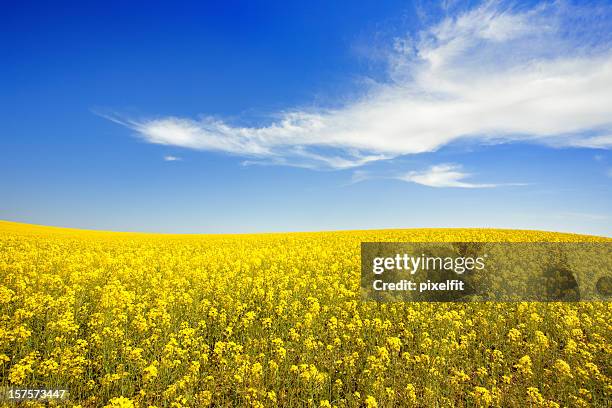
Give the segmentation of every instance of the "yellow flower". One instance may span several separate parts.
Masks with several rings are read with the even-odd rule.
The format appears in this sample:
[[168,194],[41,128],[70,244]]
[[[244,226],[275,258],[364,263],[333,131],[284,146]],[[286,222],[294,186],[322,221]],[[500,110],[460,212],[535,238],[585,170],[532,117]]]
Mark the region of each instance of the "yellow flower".
[[519,359],[518,363],[513,366],[520,372],[528,376],[533,374],[532,369],[532,361],[530,357],[531,356],[526,355]]
[[209,390],[204,390],[197,394],[197,399],[199,407],[200,406],[206,407],[211,405],[212,401],[212,394]]
[[512,328],[508,333],[507,338],[508,336],[508,339],[514,342],[518,341],[520,340],[522,335],[520,331],[518,329],[514,328]]
[[542,404],[544,400],[537,387],[528,387],[527,389],[527,393],[528,401],[535,404]]
[[134,408],[134,403],[129,399],[122,396],[120,397],[113,398],[108,402],[110,403],[105,406],[105,408]]
[[389,348],[395,352],[399,352],[401,348],[402,344],[400,338],[396,337],[388,337],[386,341]]
[[573,378],[573,376],[571,373],[571,369],[568,363],[565,361],[561,359],[557,359],[554,364],[554,366],[556,370],[562,377],[566,377]]
[[158,367],[157,369],[158,364],[155,360],[151,365],[147,366],[143,371],[144,373],[143,378],[145,382],[151,381],[153,379],[158,376]]
[[538,331],[535,331],[536,342],[539,346],[543,348],[547,348],[549,345],[549,341],[546,335],[541,331],[537,330]]
[[413,384],[409,383],[406,387],[406,397],[408,402],[412,404],[416,403],[417,399],[416,394],[416,390]]
[[275,392],[274,391],[270,391],[266,394],[268,401],[269,399],[272,403],[276,403],[277,401],[277,397]]
[[493,399],[489,390],[483,387],[476,386],[473,393],[475,402],[477,406],[482,407],[489,407],[492,403]]

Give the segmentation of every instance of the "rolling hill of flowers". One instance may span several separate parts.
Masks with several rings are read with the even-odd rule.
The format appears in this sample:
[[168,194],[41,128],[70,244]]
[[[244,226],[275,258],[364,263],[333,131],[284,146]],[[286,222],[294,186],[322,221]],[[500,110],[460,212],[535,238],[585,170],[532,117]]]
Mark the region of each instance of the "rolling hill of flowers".
[[[83,231],[0,222],[0,385],[5,389],[68,389],[66,398],[48,400],[49,406],[102,407],[178,407],[233,406],[390,407],[394,406],[511,407],[610,406],[612,399],[612,302],[538,303],[377,303],[360,299],[360,241],[476,241],[491,242],[606,241],[602,238],[546,232],[474,229],[427,229],[236,235],[166,235]],[[47,402],[31,400],[25,406],[46,406]],[[0,403],[9,404],[5,396]]]

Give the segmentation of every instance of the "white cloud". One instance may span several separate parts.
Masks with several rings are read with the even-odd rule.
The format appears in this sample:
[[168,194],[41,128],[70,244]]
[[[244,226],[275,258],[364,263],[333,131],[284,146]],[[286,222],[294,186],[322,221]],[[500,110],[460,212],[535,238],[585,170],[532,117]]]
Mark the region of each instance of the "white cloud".
[[174,156],[170,155],[167,155],[163,157],[164,161],[180,161],[183,160],[179,157]]
[[444,187],[469,188],[491,188],[499,186],[495,184],[480,184],[467,182],[463,180],[469,178],[471,174],[462,172],[460,166],[455,164],[442,164],[435,165],[424,171],[413,171],[397,178],[404,181],[411,182],[431,187],[435,187],[439,188]]
[[607,173],[608,177],[612,178],[612,168],[608,169]]
[[[352,175],[351,180],[349,184],[350,185],[358,183],[376,178],[369,172],[362,170],[355,170]],[[377,177],[380,178],[382,177]]]
[[[201,150],[223,152],[248,158],[250,163],[264,162],[313,168],[350,168],[403,155],[435,151],[455,141],[468,140],[474,143],[490,143],[524,141],[562,147],[612,148],[612,48],[600,24],[570,21],[575,11],[560,1],[525,11],[502,9],[495,3],[486,3],[460,15],[446,18],[415,36],[395,40],[395,50],[389,57],[389,80],[372,86],[364,96],[335,109],[294,109],[276,114],[277,119],[265,125],[252,127],[236,126],[218,118],[206,117],[195,119],[168,116],[152,119],[112,119],[132,128],[146,142]],[[602,39],[597,45],[583,39],[587,37]]]
[[568,140],[561,144],[573,147],[580,147],[598,149],[608,149],[612,147],[612,134],[608,135],[603,135],[590,137],[586,137],[579,139]]

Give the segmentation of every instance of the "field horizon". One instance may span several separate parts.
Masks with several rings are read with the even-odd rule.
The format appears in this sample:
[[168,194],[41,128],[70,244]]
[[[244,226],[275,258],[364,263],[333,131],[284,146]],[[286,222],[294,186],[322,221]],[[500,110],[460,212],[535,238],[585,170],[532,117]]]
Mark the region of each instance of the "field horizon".
[[592,239],[612,240],[612,237],[591,234],[533,229],[470,227],[466,228],[458,227],[438,228],[434,227],[428,228],[391,228],[369,229],[348,229],[308,231],[259,232],[229,233],[178,233],[130,231],[123,231],[99,229],[92,229],[68,227],[30,223],[18,221],[4,220],[0,219],[0,231],[18,232],[19,231],[32,233],[37,230],[41,232],[74,233],[113,234],[169,237],[244,236],[273,235],[308,234],[359,233],[410,232],[427,231],[439,233],[468,232],[479,232],[526,233],[555,235],[570,238],[582,237]]

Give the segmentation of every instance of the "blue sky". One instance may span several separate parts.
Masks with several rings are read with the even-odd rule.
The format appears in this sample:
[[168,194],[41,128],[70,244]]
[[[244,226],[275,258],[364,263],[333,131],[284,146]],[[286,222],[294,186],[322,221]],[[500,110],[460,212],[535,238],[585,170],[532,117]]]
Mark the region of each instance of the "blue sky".
[[357,4],[334,2],[228,2],[151,2],[127,5],[116,1],[97,4],[16,2],[5,6],[0,19],[1,34],[0,95],[0,219],[81,228],[162,232],[237,232],[429,227],[493,227],[539,229],[612,235],[612,18],[612,7],[603,2],[508,3],[504,2],[364,2]]

